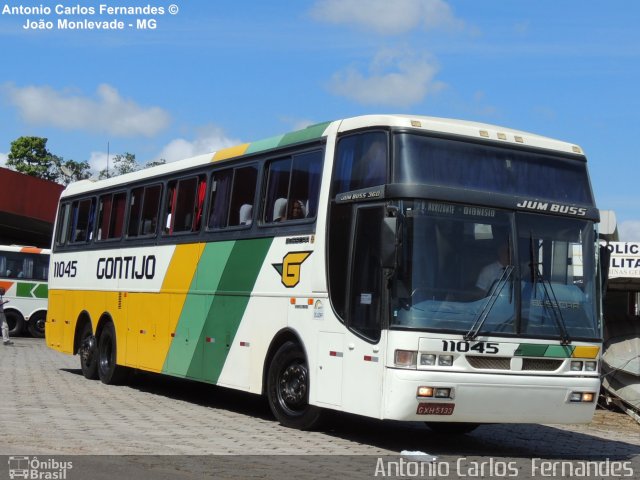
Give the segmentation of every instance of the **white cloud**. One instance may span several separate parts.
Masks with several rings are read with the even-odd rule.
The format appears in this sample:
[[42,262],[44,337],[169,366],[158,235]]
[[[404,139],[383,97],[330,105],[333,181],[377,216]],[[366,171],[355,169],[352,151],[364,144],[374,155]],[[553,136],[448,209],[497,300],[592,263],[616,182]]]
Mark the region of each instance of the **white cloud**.
[[4,167],[6,164],[7,159],[8,161],[8,155],[9,154],[0,152],[0,166]]
[[[91,171],[95,174],[97,174],[101,171],[106,168],[107,164],[107,152],[101,152],[95,151],[90,153],[90,156],[88,162],[91,167]],[[114,154],[109,154],[109,159],[113,162]]]
[[318,0],[310,13],[318,20],[336,24],[350,24],[385,35],[395,35],[405,33],[421,26],[427,30],[435,29],[458,30],[464,28],[464,22],[456,17],[449,5],[443,0],[369,0],[365,1],[359,0]]
[[640,220],[623,221],[619,226],[619,233],[620,241],[635,242],[640,242]]
[[161,151],[155,160],[164,159],[169,162],[215,151],[242,143],[240,140],[232,139],[226,136],[221,128],[214,125],[210,125],[200,128],[195,139],[189,140],[181,138],[175,139],[168,143]]
[[365,105],[379,105],[395,107],[407,107],[420,102],[429,94],[435,93],[445,87],[444,83],[434,80],[438,69],[434,61],[424,55],[417,55],[405,50],[401,52],[389,49],[384,49],[378,53],[371,63],[367,74],[363,74],[354,67],[350,67],[334,75],[329,86],[330,91],[338,95],[343,96]]
[[85,130],[108,133],[117,136],[152,136],[166,127],[170,121],[170,115],[159,107],[142,107],[132,100],[121,97],[117,89],[107,84],[98,85],[95,98],[83,96],[68,90],[59,91],[49,86],[37,86],[17,87],[11,84],[5,84],[2,89],[27,123],[31,124],[52,126],[69,130]]

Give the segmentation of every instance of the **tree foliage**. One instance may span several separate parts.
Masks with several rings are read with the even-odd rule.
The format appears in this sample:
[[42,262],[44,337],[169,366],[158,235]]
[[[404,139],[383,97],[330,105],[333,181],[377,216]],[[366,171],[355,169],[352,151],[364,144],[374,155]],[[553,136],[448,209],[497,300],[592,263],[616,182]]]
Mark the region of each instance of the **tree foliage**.
[[91,177],[89,162],[77,162],[73,160],[65,160],[61,157],[53,154],[47,149],[47,138],[31,136],[22,136],[12,142],[6,166],[24,174],[64,184]]
[[156,166],[165,164],[166,160],[161,158],[161,159],[154,161],[149,161],[142,167],[137,163],[135,155],[127,152],[123,154],[115,155],[113,161],[111,168],[106,168],[99,172],[99,179],[105,179],[132,172]]
[[126,152],[123,154],[114,155],[112,166],[104,169],[99,173],[99,179],[105,179],[120,175],[137,171],[140,167],[136,161],[135,154]]
[[28,136],[22,136],[12,142],[6,165],[18,172],[48,180],[55,181],[56,177],[53,155],[46,149],[47,138]]

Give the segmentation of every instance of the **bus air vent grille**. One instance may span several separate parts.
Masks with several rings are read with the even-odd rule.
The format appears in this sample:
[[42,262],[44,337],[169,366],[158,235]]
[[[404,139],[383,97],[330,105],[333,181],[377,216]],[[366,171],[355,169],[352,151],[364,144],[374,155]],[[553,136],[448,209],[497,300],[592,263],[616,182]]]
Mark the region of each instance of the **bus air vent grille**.
[[477,369],[510,370],[510,357],[497,357],[477,356],[473,356],[467,355],[466,359],[470,366]]
[[528,358],[523,358],[522,370],[532,371],[530,370],[543,371],[554,371],[559,369],[563,365],[563,360],[554,359]]

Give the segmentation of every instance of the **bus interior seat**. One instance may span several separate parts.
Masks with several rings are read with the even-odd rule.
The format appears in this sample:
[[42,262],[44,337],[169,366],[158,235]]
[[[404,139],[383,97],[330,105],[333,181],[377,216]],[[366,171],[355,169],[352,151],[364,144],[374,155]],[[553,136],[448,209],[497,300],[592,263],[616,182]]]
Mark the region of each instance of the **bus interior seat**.
[[252,221],[252,204],[244,204],[240,206],[239,215],[239,225],[251,225]]
[[272,220],[274,222],[278,222],[286,219],[286,212],[287,198],[277,198],[274,203],[273,217]]

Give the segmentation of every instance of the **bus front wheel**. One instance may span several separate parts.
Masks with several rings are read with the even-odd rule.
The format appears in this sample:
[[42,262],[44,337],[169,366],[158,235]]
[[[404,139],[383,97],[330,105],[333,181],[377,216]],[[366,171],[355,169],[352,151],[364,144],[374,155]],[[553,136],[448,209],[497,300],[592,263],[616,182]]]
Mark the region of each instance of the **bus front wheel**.
[[269,366],[267,382],[267,394],[270,407],[277,420],[284,426],[304,430],[312,429],[320,423],[322,409],[308,404],[309,386],[309,379],[308,366],[304,353],[298,344],[288,341],[277,350]]
[[115,329],[112,322],[108,322],[104,326],[100,334],[98,342],[98,363],[97,365],[98,375],[102,383],[112,385],[119,384],[125,381],[128,372],[126,367],[120,366],[116,364],[117,353],[117,349]]

